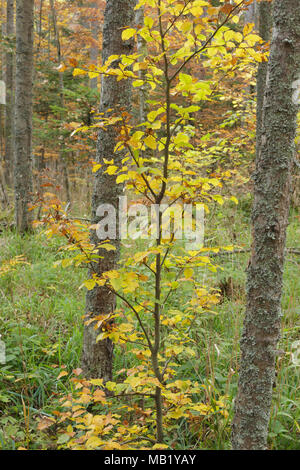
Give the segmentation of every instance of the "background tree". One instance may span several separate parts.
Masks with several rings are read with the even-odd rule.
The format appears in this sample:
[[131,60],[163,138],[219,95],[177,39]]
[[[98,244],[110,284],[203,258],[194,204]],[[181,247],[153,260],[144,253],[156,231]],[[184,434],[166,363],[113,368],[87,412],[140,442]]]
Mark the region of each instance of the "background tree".
[[[63,134],[59,136],[60,144],[60,150],[59,161],[62,171],[67,200],[70,205],[71,199],[69,183],[67,165],[65,159],[66,157],[65,152],[65,140]],[[57,51],[57,56],[58,68],[60,68],[62,64],[62,54],[60,36],[60,32],[57,23],[57,18],[54,0],[50,0],[52,19],[54,32]],[[60,119],[62,123],[63,121],[65,110],[64,83],[63,74],[59,72],[59,91],[60,103]]]
[[[147,84],[145,80],[147,70],[139,70],[140,79],[144,81],[144,85],[139,88],[139,119],[141,123],[145,122],[147,118],[148,107],[147,102]],[[147,54],[147,43],[142,36],[137,36],[137,51],[140,56],[141,62]],[[142,8],[137,9],[135,16],[135,20],[137,28],[141,28],[143,26],[145,13],[144,12],[144,7],[140,7]]]
[[[130,54],[133,48],[133,41],[122,41],[122,30],[127,26],[133,24],[135,0],[107,0],[104,18],[102,54],[103,64],[111,55]],[[106,339],[97,343],[96,338],[98,334],[93,324],[85,325],[83,343],[82,366],[86,376],[103,378],[107,381],[111,379],[112,373],[112,366],[113,346],[110,340]],[[113,113],[127,110],[131,101],[131,82],[127,80],[118,81],[115,77],[103,76],[101,84],[100,113],[104,113],[111,108]],[[92,221],[94,225],[100,221],[96,213],[98,206],[107,203],[111,204],[117,209],[119,201],[119,197],[123,192],[123,185],[116,185],[116,175],[109,175],[100,169],[96,174],[92,202]],[[115,297],[107,287],[96,287],[87,293],[86,304],[86,314],[92,316],[107,315],[114,311],[116,302]],[[117,127],[111,126],[107,129],[99,131],[97,149],[97,163],[102,164],[104,159],[109,159],[113,156],[118,132]],[[118,260],[120,252],[120,243],[117,239],[114,243],[116,250],[109,252],[99,250],[100,260],[94,263],[90,274],[96,273],[100,276],[104,272],[114,269]],[[92,230],[91,241],[97,246],[99,242],[96,233]],[[113,67],[118,65],[117,60]]]
[[15,186],[15,217],[17,230],[22,233],[30,229],[31,221],[31,214],[28,210],[28,205],[31,200],[32,194],[32,97],[33,87],[33,30],[34,0],[18,0],[16,7],[16,94],[15,117],[15,164],[14,168]]
[[232,441],[234,449],[258,450],[267,448],[267,439],[273,388],[275,377],[275,364],[281,325],[281,301],[285,243],[290,204],[292,167],[295,153],[295,141],[297,121],[300,68],[300,12],[298,0],[276,0],[274,6],[274,23],[262,119],[261,143],[258,152],[254,177],[254,205],[252,213],[253,236],[252,253],[248,268],[247,291],[247,305],[241,344],[241,360],[238,392],[235,404],[235,414],[233,422]]
[[[266,61],[259,63],[258,67],[257,80],[257,101],[256,124],[257,151],[259,151],[261,131],[262,131],[262,119],[263,103],[265,92],[266,81],[267,73],[267,62]],[[258,3],[258,13],[259,33],[261,37],[265,42],[269,42],[271,33],[272,21],[272,6],[271,2],[267,1],[262,1]]]
[[6,84],[5,132],[5,139],[4,176],[6,184],[10,185],[13,160],[14,136],[14,122],[14,50],[15,19],[14,16],[15,11],[14,4],[14,0],[7,0],[6,9],[6,34],[7,38],[10,42],[9,47],[7,51],[5,60],[6,66],[5,80]]

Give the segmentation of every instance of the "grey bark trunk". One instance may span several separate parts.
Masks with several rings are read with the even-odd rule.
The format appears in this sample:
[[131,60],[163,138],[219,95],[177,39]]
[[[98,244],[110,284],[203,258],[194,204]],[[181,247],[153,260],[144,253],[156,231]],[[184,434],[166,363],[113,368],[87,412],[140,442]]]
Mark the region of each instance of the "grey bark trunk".
[[257,4],[256,0],[254,0],[252,4],[249,5],[244,15],[245,21],[247,23],[254,23],[256,27],[257,25]]
[[[6,185],[10,185],[13,163],[14,141],[14,99],[14,54],[13,50],[6,53],[6,71],[5,75],[6,89],[5,127],[5,145],[4,168],[4,177]],[[11,40],[15,34],[14,15],[14,0],[7,0],[6,19],[6,34]]]
[[[4,156],[5,148],[4,150],[5,132],[4,134],[5,122],[4,124],[5,109],[4,105],[0,105],[0,149],[1,165],[4,164]],[[6,31],[5,18],[6,17],[5,12],[5,7],[3,0],[1,2],[1,20],[2,18],[1,25],[1,40],[0,44],[2,43],[2,39],[5,35]],[[4,49],[5,48],[1,47],[0,54],[1,63],[0,72],[1,80],[5,81],[5,54]],[[2,173],[0,177],[4,180]]]
[[[144,84],[139,88],[139,119],[140,123],[146,122],[147,119],[148,107],[146,102],[147,98],[147,83],[145,82],[147,70],[140,70],[139,75],[141,80],[144,80]],[[140,56],[139,61],[143,62],[144,58],[147,54],[148,50],[146,41],[140,36],[138,36],[137,41],[137,51]],[[137,27],[143,27],[144,23],[144,7],[140,7],[136,12],[135,22]]]
[[[262,121],[263,103],[265,92],[266,81],[267,71],[267,62],[261,62],[258,67],[257,80],[257,100],[256,125],[257,147],[257,151],[260,146],[260,139],[262,127]],[[262,39],[267,43],[270,39],[272,23],[272,5],[268,1],[263,1],[258,4],[258,11],[259,33]]]
[[252,253],[247,272],[247,304],[241,343],[241,359],[238,392],[235,402],[235,411],[232,429],[232,445],[235,450],[261,450],[267,448],[267,439],[275,371],[276,348],[280,336],[282,279],[284,263],[284,252],[290,203],[291,178],[295,147],[294,142],[296,133],[298,105],[296,96],[299,91],[300,69],[300,15],[299,0],[276,0],[274,6],[274,23],[270,57],[268,65],[266,88],[262,120],[261,144],[259,149],[254,176],[254,205],[252,214],[253,234]]
[[[61,168],[63,179],[63,185],[64,185],[67,202],[70,208],[71,198],[69,181],[68,172],[65,154],[65,145],[64,136],[62,132],[59,139],[60,141],[60,152],[59,161]],[[55,7],[54,0],[50,0],[51,11],[52,15],[52,20],[55,37],[57,51],[57,55],[58,65],[60,66],[62,62],[62,56],[61,47],[60,34],[57,22],[57,16]],[[59,72],[59,87],[60,105],[61,111],[60,115],[61,127],[63,122],[64,116],[65,101],[64,92],[64,81],[63,72]]]
[[[123,28],[133,24],[135,0],[107,0],[104,18],[103,39],[103,64],[112,54],[129,54],[133,52],[133,41],[123,42],[121,36]],[[86,376],[93,377],[102,377],[105,381],[111,380],[112,374],[113,346],[110,340],[96,342],[96,338],[99,332],[94,330],[93,323],[89,326],[85,326],[84,331],[82,362],[82,367]],[[100,112],[107,114],[107,109],[113,109],[112,113],[118,113],[122,110],[129,110],[131,101],[131,83],[128,79],[117,82],[114,77],[103,76],[101,84]],[[100,204],[109,203],[118,208],[119,197],[123,192],[123,186],[116,184],[116,177],[108,175],[100,169],[95,177],[92,204],[92,220],[94,224],[100,222],[96,214],[97,209]],[[91,316],[106,315],[114,311],[116,303],[115,297],[106,287],[98,287],[87,293],[86,302],[86,313]],[[96,161],[103,164],[103,158],[109,159],[114,158],[116,165],[120,164],[121,158],[120,154],[114,154],[114,149],[118,132],[115,127],[111,126],[105,131],[99,130]],[[115,269],[120,253],[120,240],[113,240],[117,250],[108,252],[101,249],[99,253],[103,258],[93,265],[90,275],[95,272],[99,275],[108,270]],[[94,230],[91,234],[91,241],[96,245],[100,242]]]
[[[94,42],[90,49],[90,57],[91,63],[97,66],[99,53],[99,47],[98,43],[99,33],[99,25],[95,18],[95,17],[97,13],[97,8],[99,8],[97,2],[93,2],[90,4],[90,8],[94,9],[95,13],[94,18],[91,19],[91,31]],[[90,87],[93,89],[97,89],[98,83],[98,79],[95,77],[90,80]]]
[[23,233],[31,228],[32,212],[28,212],[28,205],[31,201],[32,191],[32,101],[33,75],[33,30],[34,0],[18,0],[16,7],[16,86],[15,109],[15,165],[14,169],[15,185],[15,211],[16,227],[19,232]]

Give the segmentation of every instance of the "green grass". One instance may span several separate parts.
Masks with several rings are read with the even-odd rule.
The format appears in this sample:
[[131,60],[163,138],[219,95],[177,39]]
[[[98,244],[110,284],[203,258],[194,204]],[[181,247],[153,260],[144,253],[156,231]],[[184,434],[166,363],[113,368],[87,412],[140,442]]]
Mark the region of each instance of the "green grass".
[[[36,428],[37,418],[51,416],[58,405],[58,397],[70,391],[71,384],[66,378],[56,379],[62,370],[71,371],[80,365],[80,360],[85,302],[85,291],[79,287],[87,274],[82,269],[54,267],[54,262],[63,257],[64,253],[59,251],[60,241],[55,238],[48,240],[41,234],[33,234],[22,237],[11,231],[4,231],[0,237],[0,261],[8,260],[23,254],[29,264],[19,265],[12,271],[0,277],[0,333],[6,344],[7,362],[0,370],[0,449],[15,449],[22,445],[28,448],[55,448],[55,434],[38,432]],[[207,283],[218,287],[231,279],[232,291],[229,297],[225,295],[222,302],[216,309],[218,314],[204,317],[197,323],[197,330],[192,333],[198,344],[197,357],[182,363],[178,371],[179,376],[200,381],[208,386],[216,396],[228,395],[229,415],[227,420],[203,420],[195,431],[189,428],[185,420],[179,420],[176,432],[178,448],[230,449],[230,424],[233,400],[236,393],[239,352],[239,337],[242,325],[245,301],[244,284],[248,253],[215,258],[220,267],[216,275],[203,269],[196,274]],[[299,268],[300,258],[289,253],[284,274],[282,337],[279,347],[286,353],[277,360],[277,382],[274,392],[269,443],[271,449],[300,449],[299,438],[300,409],[299,396],[299,365],[293,364],[292,345],[300,338],[299,309],[300,287]],[[233,204],[226,208],[217,208],[206,220],[206,238],[210,245],[229,245],[250,246],[249,213],[249,198],[245,197],[238,207]],[[296,213],[292,213],[288,234],[287,246],[296,246],[299,241],[299,220]],[[115,370],[130,366],[130,357],[125,357],[116,347]],[[187,291],[181,290],[172,296],[170,307],[177,308]]]
[[1,306],[0,333],[6,344],[6,365],[1,367],[0,378],[0,442],[3,448],[13,448],[15,444],[23,441],[25,434],[25,424],[22,399],[30,410],[30,422],[34,430],[36,418],[52,410],[58,392],[66,391],[64,382],[56,379],[63,366],[71,370],[79,364],[82,335],[82,316],[84,309],[84,290],[77,290],[85,276],[82,271],[67,271],[54,267],[54,262],[62,256],[57,240],[46,240],[42,235],[29,235],[22,237],[12,232],[3,234],[0,240],[1,250],[1,260],[7,260],[23,254],[29,264],[16,266],[16,270],[0,277],[0,302]]

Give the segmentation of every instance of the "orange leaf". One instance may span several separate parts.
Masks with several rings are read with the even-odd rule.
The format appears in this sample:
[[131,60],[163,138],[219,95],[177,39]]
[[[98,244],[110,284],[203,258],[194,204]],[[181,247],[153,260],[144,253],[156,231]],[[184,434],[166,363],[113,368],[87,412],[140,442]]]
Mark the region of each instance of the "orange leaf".
[[58,380],[63,377],[68,375],[69,374],[65,371],[64,371],[60,372],[60,373],[57,378],[57,380]]

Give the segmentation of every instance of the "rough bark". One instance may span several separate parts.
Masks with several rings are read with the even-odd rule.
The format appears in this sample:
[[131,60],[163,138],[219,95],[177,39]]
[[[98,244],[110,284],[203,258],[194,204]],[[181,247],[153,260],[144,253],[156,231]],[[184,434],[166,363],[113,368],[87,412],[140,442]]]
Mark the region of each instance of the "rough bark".
[[28,211],[28,204],[30,203],[32,194],[32,95],[33,81],[33,30],[34,0],[18,0],[16,6],[16,85],[15,108],[15,164],[14,168],[15,186],[15,211],[16,227],[18,231],[22,233],[30,229],[31,225],[31,212]]
[[[121,36],[123,28],[133,24],[135,0],[107,0],[104,18],[102,58],[104,63],[110,55],[118,54],[129,54],[133,52],[133,41],[123,42]],[[82,360],[82,367],[87,377],[101,377],[106,381],[111,379],[112,373],[113,346],[110,340],[96,342],[96,338],[99,333],[92,325],[84,327],[84,334]],[[107,114],[107,110],[111,109],[113,113],[118,113],[122,110],[129,110],[131,99],[131,84],[129,80],[116,81],[114,77],[103,76],[101,84],[100,112]],[[118,208],[119,197],[123,192],[122,185],[117,185],[115,176],[106,174],[100,169],[95,177],[92,204],[92,218],[93,224],[99,223],[99,219],[96,214],[97,209],[100,204],[109,203]],[[91,316],[106,315],[114,311],[116,303],[115,297],[106,287],[98,287],[87,293],[86,304],[86,313]],[[113,157],[117,166],[120,162],[121,158],[120,154],[113,154],[118,131],[115,127],[111,126],[105,131],[99,130],[96,161],[103,164],[103,158],[109,159]],[[115,269],[120,253],[120,240],[113,240],[117,250],[108,252],[102,250],[98,251],[102,258],[98,262],[93,264],[90,275],[95,272],[99,275],[108,270]],[[96,246],[99,242],[94,230],[91,234],[91,240]]]
[[235,412],[232,429],[232,444],[234,449],[247,450],[261,450],[267,448],[267,439],[275,371],[276,348],[280,336],[282,280],[284,261],[284,253],[290,203],[291,178],[294,155],[298,105],[296,101],[296,85],[300,77],[300,15],[299,0],[276,0],[274,6],[274,23],[263,110],[261,143],[257,158],[254,176],[254,205],[252,214],[253,236],[252,253],[247,271],[247,304],[241,343],[241,357],[238,393],[235,402]]
[[[13,162],[14,142],[14,125],[13,127],[14,119],[13,120],[14,112],[14,55],[13,48],[6,53],[6,69],[5,73],[6,91],[5,125],[5,144],[4,167],[4,177],[6,185],[10,185]],[[14,16],[14,0],[7,0],[6,19],[6,35],[11,41],[15,33]]]

